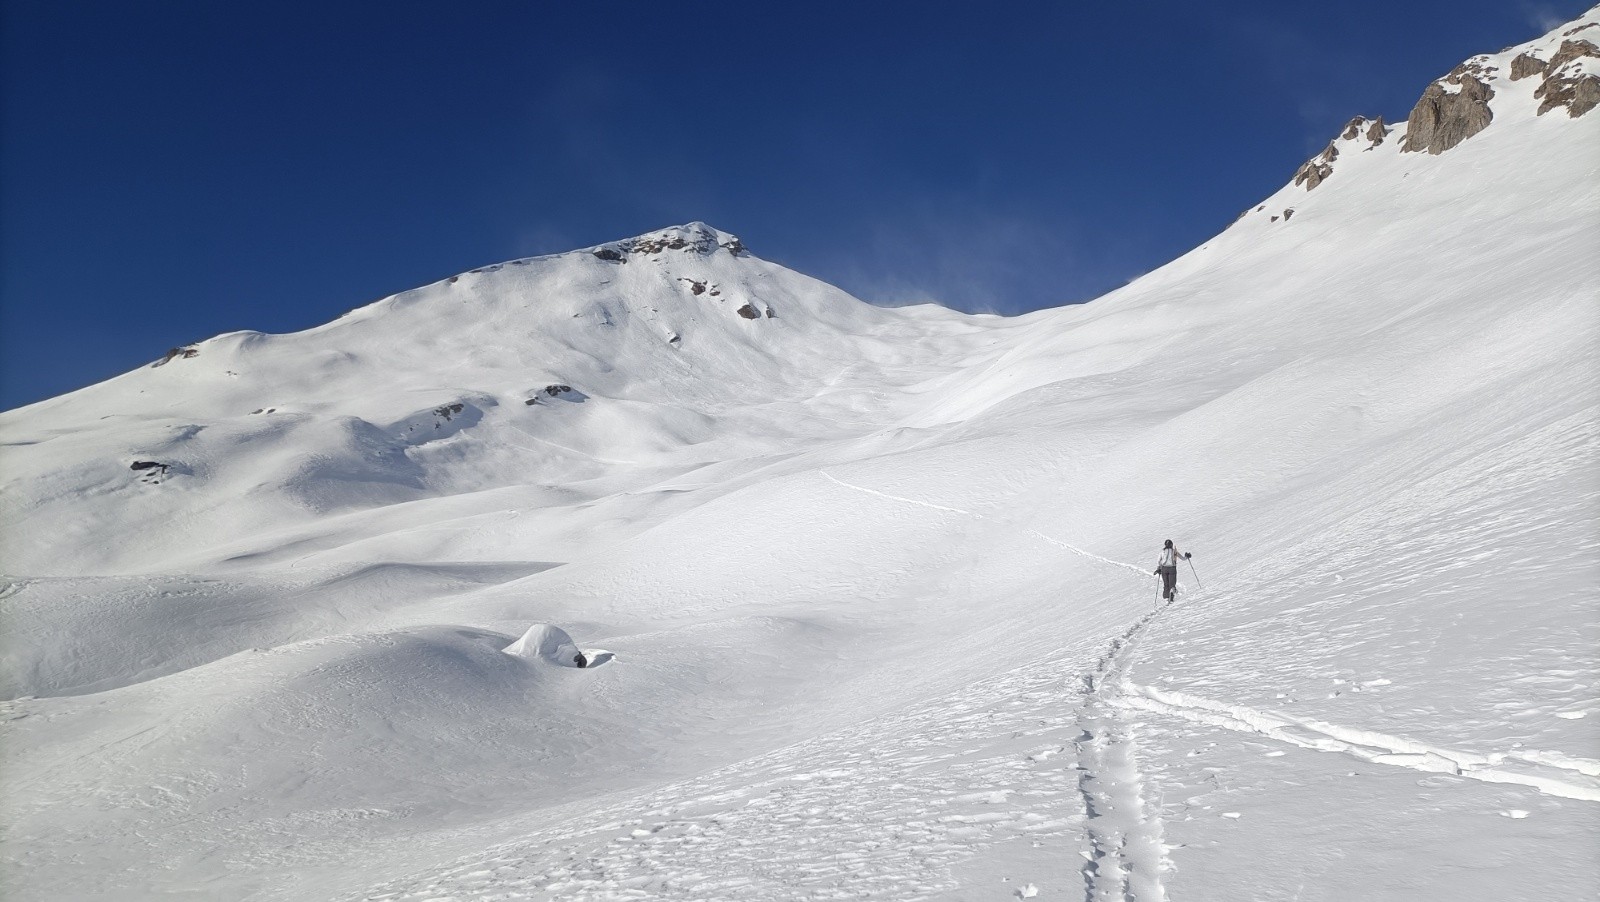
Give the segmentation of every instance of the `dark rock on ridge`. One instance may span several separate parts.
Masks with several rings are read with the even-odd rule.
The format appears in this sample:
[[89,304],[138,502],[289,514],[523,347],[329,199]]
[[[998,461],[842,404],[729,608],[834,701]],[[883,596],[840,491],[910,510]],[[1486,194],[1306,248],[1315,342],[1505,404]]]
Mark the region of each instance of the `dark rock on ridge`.
[[1426,152],[1436,155],[1447,151],[1486,128],[1493,118],[1489,103],[1495,92],[1477,76],[1488,77],[1488,71],[1481,61],[1470,61],[1459,66],[1442,79],[1429,85],[1409,115],[1407,133],[1402,143],[1401,152]]
[[628,255],[657,255],[671,250],[707,255],[721,249],[737,256],[747,250],[740,239],[732,235],[721,234],[701,223],[691,223],[685,226],[670,228],[657,233],[615,242],[595,248],[590,252],[601,260],[626,263]]
[[1541,115],[1560,107],[1567,107],[1569,118],[1578,118],[1600,104],[1600,78],[1592,74],[1584,74],[1574,69],[1564,73],[1563,68],[1580,57],[1600,58],[1600,48],[1588,40],[1565,40],[1544,69],[1545,80],[1535,91],[1535,97],[1542,100],[1537,114]]
[[1387,136],[1389,128],[1385,123],[1381,115],[1372,121],[1366,132],[1366,137],[1372,146],[1377,146],[1382,144]]
[[1348,122],[1335,141],[1330,142],[1325,149],[1302,165],[1294,174],[1293,184],[1297,186],[1304,184],[1308,191],[1314,189],[1331,175],[1334,169],[1333,164],[1340,154],[1337,141],[1356,141],[1365,138],[1370,148],[1381,144],[1387,136],[1388,128],[1381,116],[1370,121],[1365,116],[1357,116]]
[[188,359],[198,356],[200,352],[197,348],[189,347],[170,348],[161,359],[150,364],[153,368],[162,366],[175,359]]
[[1588,57],[1593,58],[1600,57],[1600,49],[1592,42],[1585,40],[1564,40],[1554,56],[1550,60],[1547,71],[1553,74],[1567,63],[1577,59]]
[[524,401],[525,405],[531,406],[541,404],[541,395],[553,398],[562,398],[580,403],[587,399],[587,395],[566,384],[550,384],[541,389],[531,398]]
[[1293,179],[1295,185],[1305,184],[1308,191],[1314,189],[1331,175],[1333,170],[1331,163],[1337,156],[1337,150],[1334,145],[1330,143],[1321,154],[1307,161],[1296,172]]
[[162,462],[143,460],[130,463],[130,470],[141,474],[139,481],[147,485],[159,485],[172,469],[173,465]]
[[1510,77],[1513,82],[1529,76],[1544,74],[1548,64],[1529,53],[1525,52],[1513,59],[1511,66]]

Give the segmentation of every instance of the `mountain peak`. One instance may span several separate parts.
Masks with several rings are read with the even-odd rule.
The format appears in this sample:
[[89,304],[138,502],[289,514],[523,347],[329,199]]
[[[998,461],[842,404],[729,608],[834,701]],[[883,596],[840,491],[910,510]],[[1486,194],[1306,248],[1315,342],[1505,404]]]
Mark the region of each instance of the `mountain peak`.
[[695,221],[683,225],[671,226],[631,238],[599,245],[588,250],[597,258],[624,263],[630,255],[657,255],[671,250],[709,256],[720,249],[736,256],[747,251],[738,236],[714,228],[702,222]]

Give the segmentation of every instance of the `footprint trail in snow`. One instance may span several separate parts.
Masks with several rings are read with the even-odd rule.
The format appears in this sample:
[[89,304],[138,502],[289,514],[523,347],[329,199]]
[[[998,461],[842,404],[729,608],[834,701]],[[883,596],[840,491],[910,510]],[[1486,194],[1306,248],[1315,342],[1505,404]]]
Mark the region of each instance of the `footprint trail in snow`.
[[[1078,756],[1079,786],[1085,814],[1085,828],[1090,847],[1083,872],[1086,902],[1160,902],[1166,898],[1161,875],[1169,867],[1163,847],[1159,811],[1147,803],[1137,763],[1132,728],[1120,715],[1128,707],[1120,703],[1128,659],[1142,631],[1166,608],[1165,604],[1146,614],[1113,641],[1092,672],[1082,677],[1082,696],[1075,719],[1081,735],[1073,742]],[[823,476],[838,485],[881,498],[981,520],[990,519],[978,513],[899,496],[848,483],[824,472]],[[1101,556],[1028,528],[1030,536],[1089,559],[1145,575],[1143,568]]]

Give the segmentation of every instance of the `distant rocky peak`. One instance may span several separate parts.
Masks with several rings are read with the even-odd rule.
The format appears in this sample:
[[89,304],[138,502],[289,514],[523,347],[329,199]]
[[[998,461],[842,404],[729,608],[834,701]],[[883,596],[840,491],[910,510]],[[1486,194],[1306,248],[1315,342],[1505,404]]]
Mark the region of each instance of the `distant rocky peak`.
[[590,253],[603,260],[625,263],[631,255],[653,255],[675,252],[709,255],[721,250],[737,256],[747,251],[737,236],[716,229],[701,222],[692,222],[685,225],[671,227],[635,237],[601,245],[591,249]]

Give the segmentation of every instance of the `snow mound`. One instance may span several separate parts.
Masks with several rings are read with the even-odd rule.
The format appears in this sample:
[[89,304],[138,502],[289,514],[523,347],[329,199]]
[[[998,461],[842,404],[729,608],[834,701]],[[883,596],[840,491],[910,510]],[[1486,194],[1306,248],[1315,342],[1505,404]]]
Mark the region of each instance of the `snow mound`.
[[503,649],[505,654],[530,660],[541,660],[561,666],[576,667],[575,658],[580,652],[571,636],[560,628],[549,624],[539,623],[530,627],[519,640]]

